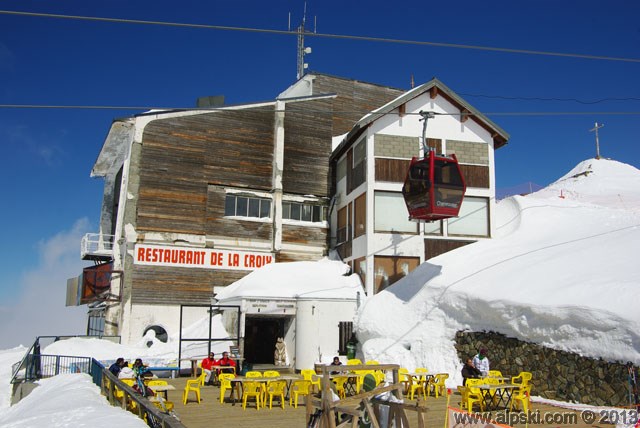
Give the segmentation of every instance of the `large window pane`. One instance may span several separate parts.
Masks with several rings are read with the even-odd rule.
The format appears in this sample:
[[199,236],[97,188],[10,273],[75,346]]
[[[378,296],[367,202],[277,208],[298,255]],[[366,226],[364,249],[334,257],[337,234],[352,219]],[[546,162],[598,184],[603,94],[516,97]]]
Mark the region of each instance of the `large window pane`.
[[225,216],[235,216],[236,197],[232,195],[226,195],[225,202]]
[[301,205],[296,203],[292,203],[291,206],[291,214],[290,218],[294,220],[300,220],[300,217]]
[[301,220],[311,222],[312,220],[312,206],[304,204],[302,206]]
[[291,217],[291,213],[290,215],[291,209],[291,203],[287,202],[283,202],[282,205],[283,212],[282,213],[282,218],[285,219],[290,219]]
[[271,204],[270,200],[264,199],[261,200],[260,211],[260,217],[267,218],[271,217],[270,216],[270,212],[271,208],[270,209]]
[[249,201],[249,205],[248,216],[251,217],[259,217],[260,207],[260,199],[250,198]]
[[237,197],[236,211],[236,215],[239,216],[247,216],[248,208],[248,198],[244,197]]
[[465,197],[461,206],[458,218],[453,218],[448,220],[448,235],[479,236],[488,236],[489,232],[488,203],[488,199],[476,197]]
[[417,233],[417,223],[409,221],[407,209],[402,194],[393,192],[375,192],[375,205],[374,222],[376,231],[402,232],[407,233]]

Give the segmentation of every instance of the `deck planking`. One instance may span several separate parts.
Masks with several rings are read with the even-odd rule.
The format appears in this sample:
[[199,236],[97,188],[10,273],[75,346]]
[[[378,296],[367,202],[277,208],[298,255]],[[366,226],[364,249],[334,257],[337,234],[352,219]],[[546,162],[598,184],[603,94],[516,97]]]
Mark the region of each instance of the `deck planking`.
[[[302,428],[306,426],[305,415],[305,407],[302,398],[297,409],[290,406],[286,402],[284,410],[274,404],[274,408],[256,410],[254,402],[243,411],[241,401],[234,405],[225,397],[225,403],[221,404],[219,400],[220,389],[216,386],[201,386],[201,404],[196,403],[194,393],[190,393],[189,400],[185,406],[182,401],[182,395],[188,377],[167,380],[177,389],[168,392],[168,399],[174,403],[174,409],[183,424],[188,428],[197,428],[234,427],[245,428],[265,427]],[[542,428],[574,428],[593,427],[612,428],[612,425],[599,423],[587,424],[582,421],[579,412],[552,406],[546,404],[532,402],[532,412],[551,412],[558,415],[576,414],[577,423],[534,424]],[[425,418],[425,427],[444,427],[447,398],[429,396],[426,401],[420,399],[420,403],[428,408]],[[417,416],[416,412],[406,411],[411,427],[418,427]],[[450,396],[450,405],[459,408],[460,396],[455,393]],[[517,428],[526,428],[525,423],[512,425]],[[418,402],[405,397],[405,402],[409,404]],[[227,390],[226,397],[230,396]]]

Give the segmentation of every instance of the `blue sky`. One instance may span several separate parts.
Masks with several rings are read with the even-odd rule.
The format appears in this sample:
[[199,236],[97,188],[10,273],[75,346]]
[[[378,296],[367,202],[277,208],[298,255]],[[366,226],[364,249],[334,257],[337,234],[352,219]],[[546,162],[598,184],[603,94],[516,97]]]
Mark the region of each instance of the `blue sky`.
[[[225,94],[227,104],[270,100],[296,80],[296,38],[292,35],[82,21],[0,14],[0,104],[191,107],[200,96]],[[5,155],[2,170],[4,209],[0,211],[0,223],[5,225],[1,242],[0,317],[15,316],[18,309],[33,302],[25,291],[31,287],[46,298],[48,310],[64,312],[64,280],[79,273],[79,236],[97,229],[103,182],[88,176],[113,119],[141,111],[0,108],[0,139]],[[640,62],[608,61],[316,37],[305,38],[313,53],[306,58],[311,70],[407,89],[413,76],[417,85],[437,77],[482,112],[640,112]],[[325,0],[307,2],[307,28],[311,30],[316,16],[318,33],[362,36],[640,59],[640,3],[633,1],[515,1],[409,3],[370,1],[366,3]],[[568,172],[577,163],[595,155],[594,134],[589,132],[596,121],[606,124],[600,133],[601,155],[640,167],[640,115],[589,115],[489,116],[512,136],[509,144],[496,153],[498,189],[531,182],[544,186]],[[5,10],[268,29],[287,30],[290,11],[294,28],[302,17],[303,1],[111,1],[105,2],[4,0],[0,9]],[[61,333],[37,330],[36,334]]]

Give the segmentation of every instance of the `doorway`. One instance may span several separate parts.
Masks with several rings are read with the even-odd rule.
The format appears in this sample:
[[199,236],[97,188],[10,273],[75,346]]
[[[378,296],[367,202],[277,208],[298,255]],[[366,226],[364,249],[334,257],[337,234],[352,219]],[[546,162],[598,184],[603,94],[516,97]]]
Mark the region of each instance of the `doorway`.
[[285,318],[259,317],[246,317],[245,322],[244,353],[245,362],[252,364],[274,364],[274,355],[275,345],[278,337],[283,337],[285,329]]

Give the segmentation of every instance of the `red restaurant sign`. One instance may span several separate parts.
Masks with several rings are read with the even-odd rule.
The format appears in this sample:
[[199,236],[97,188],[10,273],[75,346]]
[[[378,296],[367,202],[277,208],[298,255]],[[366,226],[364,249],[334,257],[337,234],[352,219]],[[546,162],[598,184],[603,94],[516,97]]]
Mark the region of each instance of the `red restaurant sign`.
[[136,244],[135,249],[134,263],[142,265],[163,266],[194,268],[241,270],[253,270],[265,265],[275,262],[273,255],[269,253],[239,251],[185,247],[163,246]]

